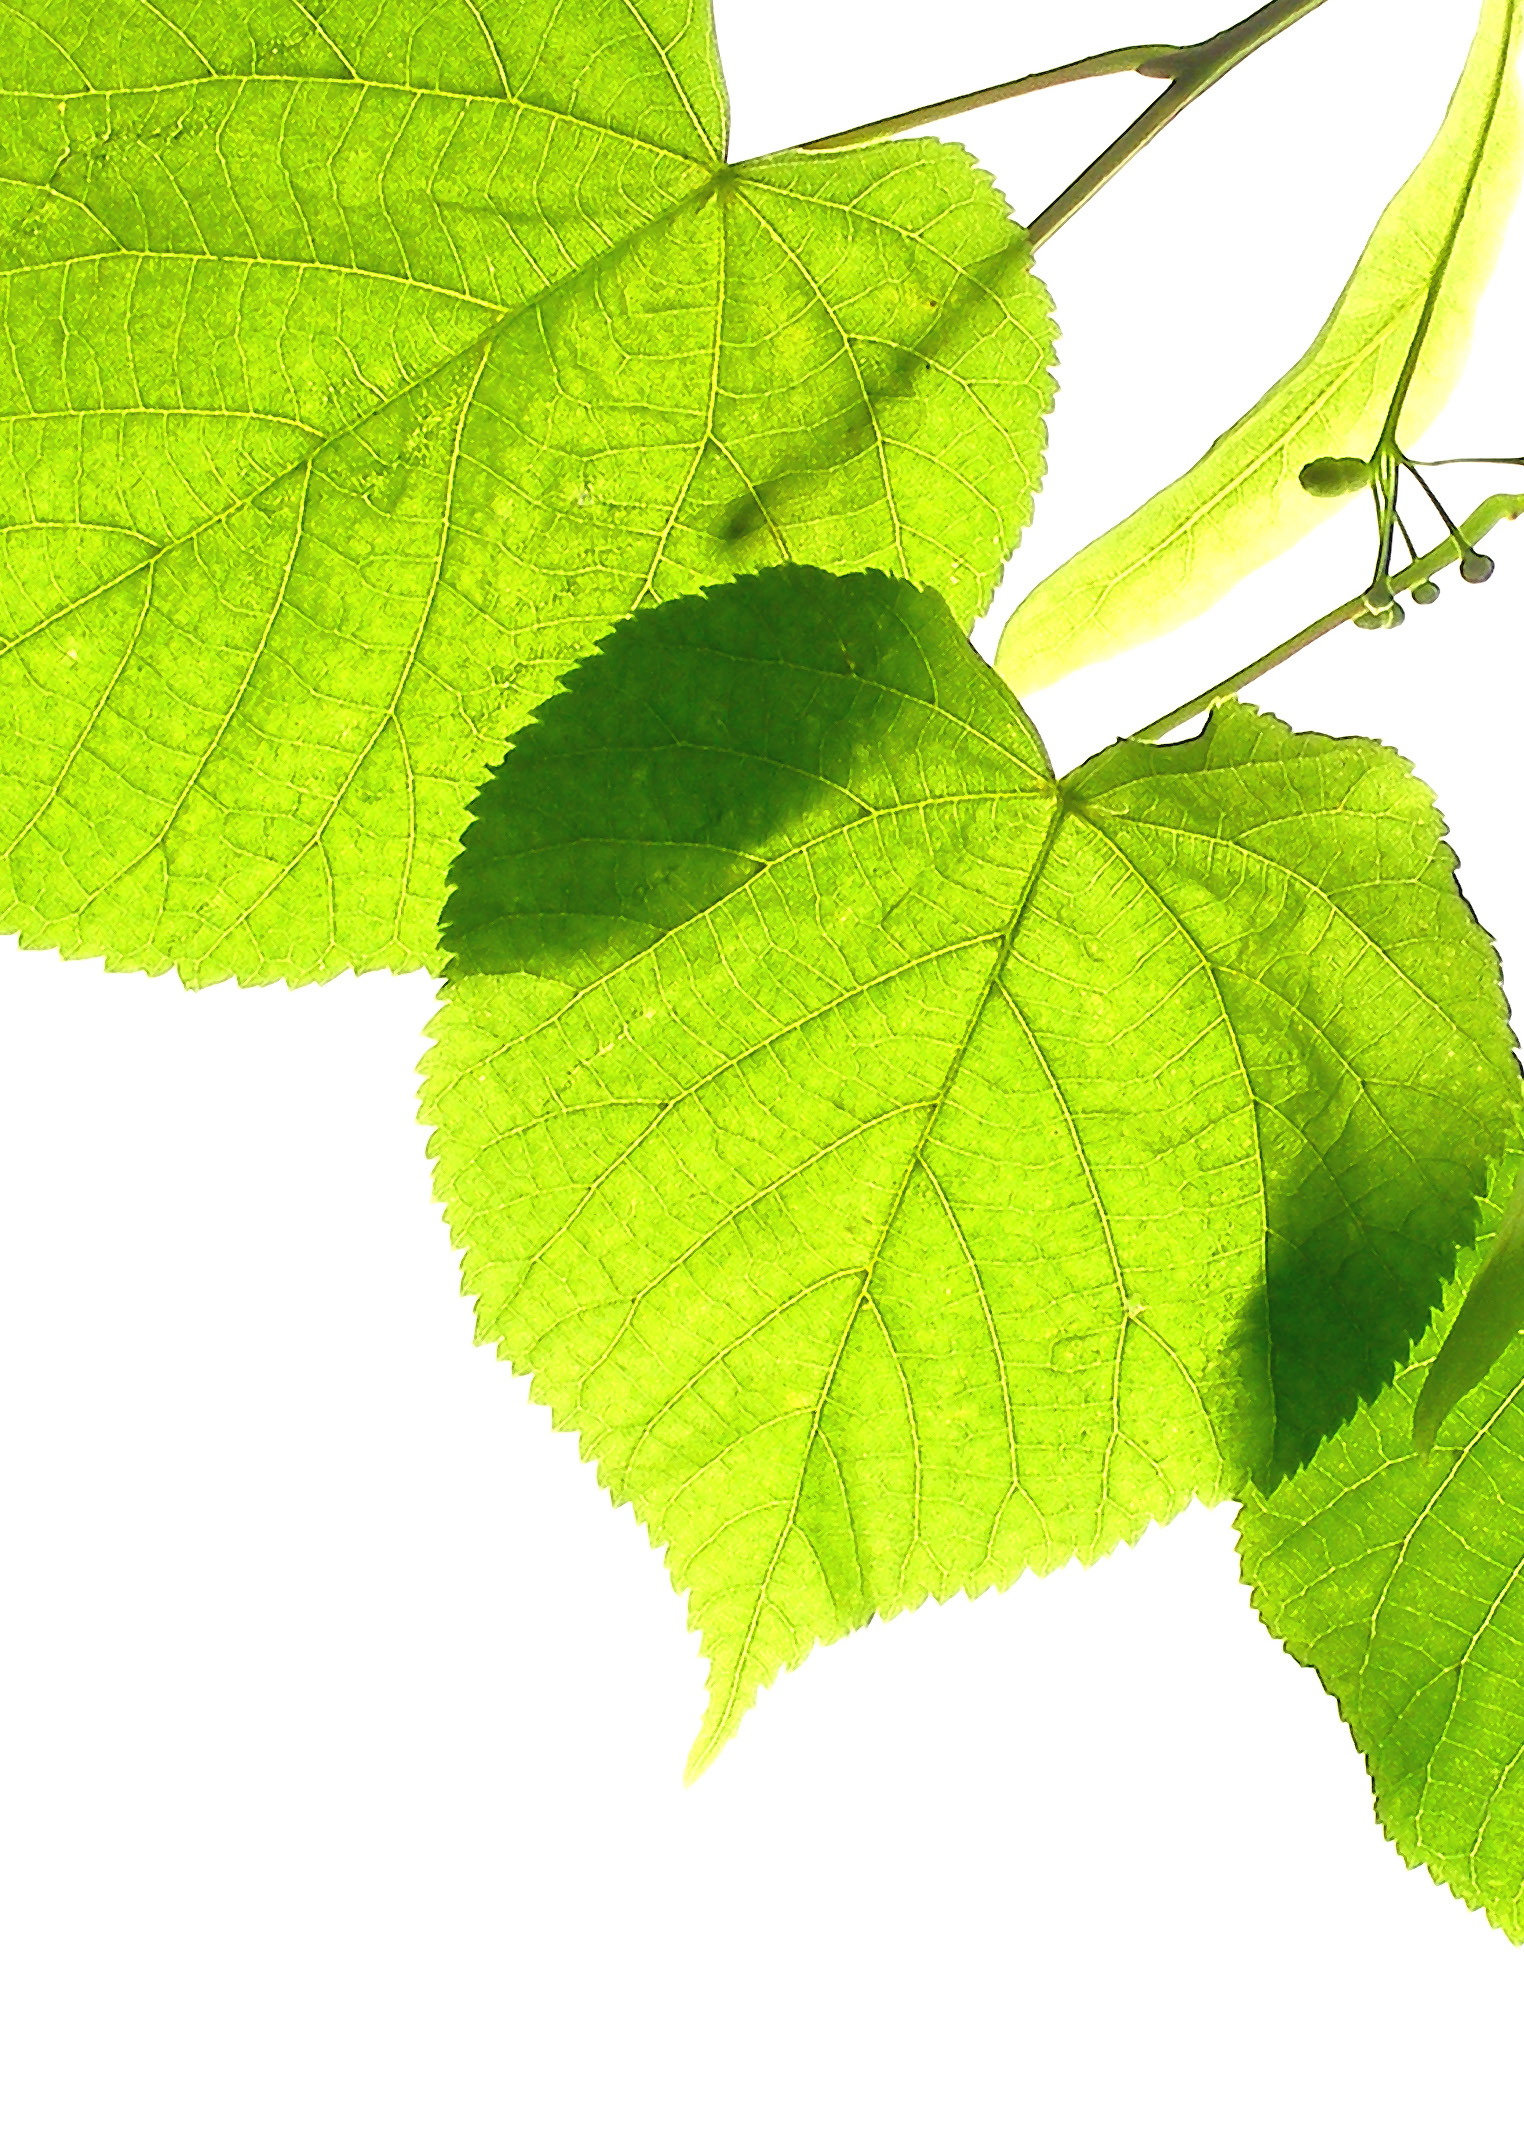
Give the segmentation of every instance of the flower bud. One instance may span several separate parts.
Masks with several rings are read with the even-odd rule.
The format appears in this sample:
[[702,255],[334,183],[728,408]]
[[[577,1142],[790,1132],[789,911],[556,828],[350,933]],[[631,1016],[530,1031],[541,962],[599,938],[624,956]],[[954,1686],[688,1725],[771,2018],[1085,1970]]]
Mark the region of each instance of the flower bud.
[[1315,497],[1325,499],[1339,498],[1363,490],[1371,482],[1371,467],[1366,461],[1349,458],[1320,458],[1306,464],[1300,471],[1299,478],[1303,489]]

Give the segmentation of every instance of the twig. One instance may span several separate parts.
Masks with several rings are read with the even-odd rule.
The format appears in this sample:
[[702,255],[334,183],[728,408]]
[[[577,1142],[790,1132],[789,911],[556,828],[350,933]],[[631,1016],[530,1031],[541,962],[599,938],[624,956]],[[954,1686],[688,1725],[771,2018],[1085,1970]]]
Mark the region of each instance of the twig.
[[858,146],[1041,90],[1128,72],[1168,81],[1170,87],[1027,227],[1034,250],[1050,238],[1186,108],[1251,55],[1321,5],[1325,0],[1271,0],[1243,21],[1191,46],[1156,44],[1118,48],[971,93],[913,109],[796,145],[801,151],[822,152]]
[[799,144],[799,150],[816,151],[844,149],[959,116],[1038,91],[1111,75],[1148,71],[1148,64],[1168,59],[1183,49],[1163,44],[1120,48],[950,99],[914,109]]
[[1163,62],[1137,70],[1146,74],[1169,73],[1170,87],[1027,227],[1034,251],[1055,235],[1096,194],[1195,101],[1257,50],[1324,4],[1324,0],[1273,0],[1242,22],[1193,47],[1181,48],[1166,67]]
[[[1127,737],[1138,742],[1157,742],[1193,719],[1207,714],[1218,705],[1370,608],[1364,590],[1246,668]],[[1524,516],[1524,495],[1496,495],[1489,498],[1442,543],[1391,580],[1392,593],[1397,597],[1459,560],[1499,523]]]

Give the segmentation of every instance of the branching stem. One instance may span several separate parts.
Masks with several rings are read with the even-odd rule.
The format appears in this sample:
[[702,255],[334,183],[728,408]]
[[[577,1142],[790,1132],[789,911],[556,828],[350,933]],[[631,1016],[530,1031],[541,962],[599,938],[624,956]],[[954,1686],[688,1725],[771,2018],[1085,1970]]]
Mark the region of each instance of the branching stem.
[[1243,21],[1191,46],[1153,45],[1119,48],[959,97],[918,108],[797,145],[803,150],[820,151],[846,148],[892,136],[1040,90],[1126,72],[1168,81],[1169,87],[1028,226],[1034,250],[1050,238],[1187,107],[1261,47],[1324,4],[1324,0],[1271,0]]
[[[1213,708],[1370,609],[1364,590],[1236,674],[1129,736],[1139,742],[1156,742],[1192,720],[1208,714]],[[1524,495],[1499,495],[1490,497],[1437,547],[1390,580],[1391,593],[1398,597],[1459,560],[1501,522],[1524,516]]]
[[1115,49],[936,103],[930,104],[799,144],[798,149],[811,151],[843,149],[885,138],[923,126],[937,123],[1039,91],[1116,74],[1145,72],[1150,64],[1172,59],[1182,48],[1166,45],[1146,45]]
[[1028,226],[1033,250],[1043,245],[1189,106],[1256,51],[1322,5],[1324,0],[1272,0],[1243,21],[1197,45],[1182,48],[1170,59],[1138,69],[1138,73],[1169,76],[1169,87]]

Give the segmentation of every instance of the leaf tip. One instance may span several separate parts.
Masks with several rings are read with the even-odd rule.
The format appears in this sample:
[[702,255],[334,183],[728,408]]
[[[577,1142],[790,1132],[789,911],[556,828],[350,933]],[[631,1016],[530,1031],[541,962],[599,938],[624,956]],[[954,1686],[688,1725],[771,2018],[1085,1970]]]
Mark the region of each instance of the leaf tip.
[[710,1703],[686,1760],[683,1773],[684,1787],[692,1787],[706,1774],[735,1733],[741,1714],[732,1701],[727,1708],[712,1696]]
[[718,1752],[718,1746],[713,1739],[701,1734],[695,1741],[684,1766],[683,1783],[685,1787],[692,1787],[704,1776]]

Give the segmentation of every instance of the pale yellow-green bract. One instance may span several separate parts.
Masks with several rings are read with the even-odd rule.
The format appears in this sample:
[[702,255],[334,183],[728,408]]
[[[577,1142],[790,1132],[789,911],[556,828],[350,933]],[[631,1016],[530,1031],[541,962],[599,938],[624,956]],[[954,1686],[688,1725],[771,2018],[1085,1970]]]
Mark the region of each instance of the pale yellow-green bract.
[[1447,401],[1466,358],[1476,304],[1493,268],[1524,165],[1517,67],[1524,0],[1487,0],[1464,72],[1435,143],[1385,212],[1330,317],[1303,358],[1188,471],[1046,578],[1016,607],[999,640],[996,668],[1018,694],[1030,695],[1085,666],[1156,638],[1200,615],[1250,572],[1282,554],[1342,504],[1308,494],[1298,482],[1302,465],[1324,457],[1367,457],[1375,447],[1436,276],[1438,295],[1403,414],[1402,446],[1413,447]]
[[1237,705],[1179,747],[1122,742],[1059,782],[1023,713],[935,596],[874,574],[839,579],[800,567],[772,570],[631,618],[520,737],[476,804],[443,929],[451,967],[423,1093],[438,1182],[480,1324],[664,1547],[713,1667],[701,1766],[776,1672],[870,1619],[1101,1552],[1184,1507],[1292,1469],[1406,1358],[1455,1259],[1518,1093],[1494,952],[1460,897],[1433,800],[1400,757],[1372,742],[1303,735]]
[[981,610],[1032,506],[1051,391],[1051,324],[1025,239],[966,151],[926,140],[726,165],[726,104],[706,0],[74,0],[8,0],[0,15],[0,925],[27,943],[206,980],[315,980],[348,968],[430,964],[446,876],[475,786],[564,668],[633,607],[780,559],[890,568],[943,590],[965,623]]

